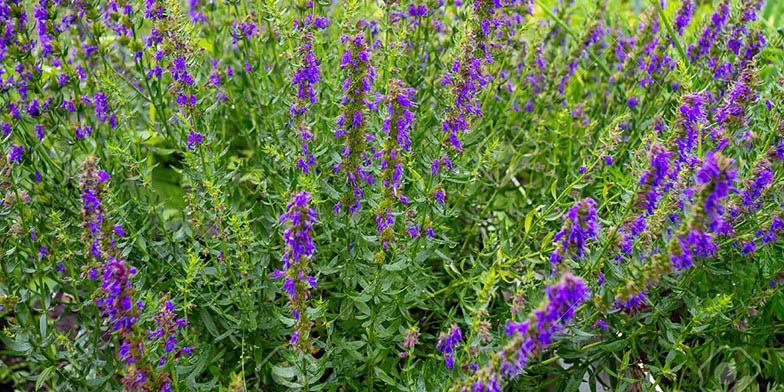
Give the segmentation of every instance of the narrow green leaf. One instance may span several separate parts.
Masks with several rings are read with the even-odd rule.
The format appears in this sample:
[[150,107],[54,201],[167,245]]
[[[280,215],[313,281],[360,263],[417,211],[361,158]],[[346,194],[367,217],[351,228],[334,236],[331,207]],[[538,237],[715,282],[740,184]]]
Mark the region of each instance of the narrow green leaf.
[[524,226],[525,233],[529,233],[530,229],[535,213],[535,209],[532,209],[527,215],[525,219]]
[[41,388],[45,383],[51,376],[55,370],[55,366],[51,366],[46,368],[41,372],[36,381],[35,388],[36,391],[41,389]]

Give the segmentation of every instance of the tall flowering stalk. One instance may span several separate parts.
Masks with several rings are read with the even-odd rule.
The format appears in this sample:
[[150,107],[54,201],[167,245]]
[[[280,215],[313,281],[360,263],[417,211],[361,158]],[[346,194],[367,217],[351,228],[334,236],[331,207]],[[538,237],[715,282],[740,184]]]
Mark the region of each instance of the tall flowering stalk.
[[580,46],[576,47],[571,55],[570,61],[567,63],[566,68],[561,70],[558,75],[559,81],[557,87],[558,92],[563,96],[569,81],[574,75],[578,67],[580,60],[586,56],[588,52],[593,47],[604,45],[604,37],[611,30],[604,25],[604,20],[598,20],[591,25],[585,32],[581,41]]
[[[649,167],[640,178],[640,187],[635,195],[634,206],[638,211],[626,220],[623,224],[616,239],[620,252],[616,255],[616,259],[621,260],[633,253],[635,240],[647,230],[651,230],[650,226],[657,227],[659,222],[654,221],[651,225],[649,219],[654,216],[663,195],[671,192],[675,195],[671,199],[677,198],[684,190],[690,170],[683,172],[683,167],[692,168],[698,161],[694,155],[694,148],[698,143],[701,128],[707,121],[708,102],[702,94],[692,93],[683,96],[675,129],[665,144],[653,143],[650,147],[648,153]],[[664,220],[665,216],[658,216],[658,221]]]
[[701,191],[702,200],[697,202],[692,213],[692,218],[689,223],[677,236],[680,248],[671,246],[671,258],[674,266],[678,269],[692,267],[694,258],[711,256],[715,253],[716,245],[712,233],[725,233],[732,230],[724,218],[724,207],[723,202],[734,188],[736,173],[733,160],[724,157],[718,153],[709,152],[697,174],[697,182],[704,187]]
[[[764,35],[761,31],[750,29],[748,25],[758,20],[758,14],[765,2],[762,0],[751,0],[743,2],[743,6],[736,15],[736,17],[731,25],[731,32],[728,32],[727,49],[741,58],[740,68],[742,68],[746,61],[752,58],[760,49],[765,43]],[[745,36],[746,42],[743,41]]]
[[288,225],[283,234],[285,248],[282,258],[282,268],[273,272],[271,277],[275,279],[284,279],[283,288],[288,295],[291,316],[296,320],[293,334],[289,343],[304,351],[310,347],[310,339],[309,334],[311,323],[306,313],[307,303],[311,296],[310,290],[316,287],[317,282],[315,277],[310,274],[310,261],[316,249],[315,243],[313,239],[313,225],[317,224],[317,211],[309,206],[311,199],[311,194],[306,191],[295,194],[287,205],[288,211],[279,217],[279,223]]
[[[131,281],[137,273],[137,268],[127,265],[119,250],[115,248],[116,238],[108,242],[109,237],[122,237],[126,235],[121,225],[110,226],[105,218],[105,210],[102,198],[109,175],[98,167],[98,158],[90,157],[85,162],[80,181],[83,203],[83,224],[88,234],[92,238],[91,253],[100,264],[91,268],[89,274],[90,280],[97,280],[100,285],[94,301],[104,322],[109,325],[109,333],[117,336],[120,343],[117,347],[116,356],[124,369],[120,380],[126,391],[171,391],[172,376],[161,368],[167,363],[168,358],[175,359],[191,354],[193,347],[178,347],[177,332],[187,326],[185,319],[175,319],[173,303],[167,301],[159,316],[156,316],[157,329],[146,333],[139,322],[145,307]],[[149,341],[165,338],[164,353],[159,359],[156,366],[152,358],[153,353]]]
[[707,56],[714,47],[714,43],[721,34],[727,22],[730,11],[730,7],[729,0],[723,0],[718,6],[716,11],[711,15],[711,24],[705,27],[697,44],[689,46],[687,51],[690,61],[694,64],[703,57]]
[[724,216],[724,203],[728,195],[735,190],[734,185],[736,174],[733,160],[725,157],[719,153],[708,152],[697,174],[697,182],[699,186],[699,197],[692,207],[690,218],[671,237],[666,251],[655,255],[650,263],[646,264],[639,276],[628,281],[626,285],[621,287],[616,294],[616,306],[631,308],[638,306],[647,289],[673,270],[687,269],[693,266],[696,259],[714,256],[717,250],[715,235],[731,232],[732,228]]
[[343,54],[340,68],[346,72],[342,87],[345,92],[343,99],[343,112],[337,121],[338,129],[335,133],[336,138],[345,138],[342,152],[342,161],[334,166],[334,172],[342,171],[345,175],[347,188],[341,199],[334,207],[336,213],[344,206],[352,214],[360,207],[364,194],[361,183],[374,184],[373,174],[366,168],[370,164],[368,155],[366,151],[368,140],[373,137],[366,132],[367,118],[366,108],[373,107],[375,103],[370,101],[369,94],[375,80],[375,70],[370,60],[370,52],[362,33],[358,33],[355,37],[343,36],[340,41],[348,46]]
[[382,150],[377,154],[381,160],[380,167],[382,171],[381,180],[384,187],[384,198],[379,205],[376,216],[377,228],[382,244],[386,249],[388,242],[395,241],[394,225],[395,221],[393,202],[398,199],[403,205],[408,205],[408,199],[402,192],[403,168],[405,154],[410,153],[411,142],[409,134],[413,118],[413,107],[414,89],[405,87],[403,82],[393,78],[389,83],[389,91],[385,100],[388,112],[381,129],[387,133]]
[[[468,132],[473,122],[482,116],[482,109],[479,97],[481,93],[492,79],[486,68],[488,64],[493,63],[492,48],[490,41],[492,32],[495,28],[493,22],[493,16],[503,5],[499,1],[478,0],[473,2],[473,14],[465,26],[463,35],[458,54],[443,77],[441,84],[449,87],[451,101],[442,124],[442,129],[444,136],[443,142],[449,150],[459,153],[463,152],[462,134]],[[431,167],[433,176],[437,175],[440,169],[452,168],[451,158],[447,155],[433,160]]]
[[[650,87],[661,80],[663,74],[675,67],[676,63],[668,53],[670,48],[675,44],[672,37],[667,38],[656,36],[651,44],[655,46],[646,65],[642,68],[647,74],[639,80],[642,87]],[[684,29],[690,23],[695,4],[690,0],[686,0],[682,2],[673,24],[673,30],[678,32],[678,34],[682,36]]]
[[518,323],[509,321],[506,328],[506,334],[511,337],[510,342],[499,351],[494,354],[486,366],[480,369],[467,379],[459,381],[448,390],[452,392],[502,392],[502,386],[505,382],[518,376],[528,364],[529,360],[544,350],[554,342],[575,317],[575,310],[589,298],[589,290],[583,279],[566,272],[559,281],[546,288],[546,298],[537,309],[533,310],[525,321]]
[[674,169],[676,175],[681,172],[682,164],[691,165],[694,163],[693,151],[694,147],[698,145],[698,137],[702,137],[700,130],[701,126],[707,122],[707,107],[708,103],[706,98],[703,94],[695,93],[684,95],[681,102],[683,102],[679,108],[680,115],[676,123],[675,131],[672,135],[668,142],[668,146],[673,151],[677,149],[678,153],[678,157],[677,164]]
[[317,103],[317,97],[313,87],[320,81],[319,61],[313,52],[313,29],[325,29],[329,24],[329,19],[318,17],[314,19],[313,15],[309,15],[302,23],[295,21],[295,28],[301,42],[296,54],[299,64],[292,78],[292,83],[297,89],[297,94],[291,105],[290,110],[293,125],[302,140],[301,155],[297,161],[297,167],[307,174],[316,163],[309,146],[308,141],[314,137],[306,120],[308,106]]
[[693,16],[695,5],[692,0],[683,0],[674,20],[674,29],[678,34],[679,36],[683,36],[684,30],[689,24]]
[[102,247],[101,242],[104,236],[105,210],[103,203],[103,194],[105,191],[106,183],[109,179],[109,175],[98,167],[98,157],[90,157],[85,161],[82,174],[80,176],[80,182],[82,205],[82,225],[85,230],[85,243],[90,245],[92,254],[98,260],[103,258],[101,250]]
[[725,96],[724,100],[717,113],[716,120],[724,127],[731,126],[735,127],[745,125],[747,121],[746,112],[746,107],[757,100],[758,96],[755,91],[755,72],[753,62],[743,70],[739,77],[730,90],[729,94]]
[[[671,167],[671,159],[675,153],[666,149],[662,144],[655,143],[650,146],[648,153],[649,168],[640,177],[640,187],[635,196],[634,206],[639,212],[625,222],[621,228],[618,244],[623,255],[633,255],[634,240],[647,228],[647,217],[653,215],[658,206],[662,194],[667,193],[673,186],[673,182],[668,180],[676,180]],[[620,253],[617,258],[621,259],[624,257]]]

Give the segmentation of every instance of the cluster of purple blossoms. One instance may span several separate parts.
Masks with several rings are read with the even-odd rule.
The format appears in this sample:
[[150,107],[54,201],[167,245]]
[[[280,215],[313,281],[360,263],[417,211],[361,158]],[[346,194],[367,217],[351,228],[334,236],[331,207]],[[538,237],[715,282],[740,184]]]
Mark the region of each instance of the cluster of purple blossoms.
[[388,243],[395,240],[394,227],[394,218],[392,204],[392,200],[399,200],[402,204],[407,205],[409,201],[402,192],[402,181],[403,175],[404,153],[410,153],[411,141],[409,135],[410,129],[413,122],[413,114],[410,110],[414,108],[414,89],[406,87],[402,81],[394,79],[389,82],[389,91],[385,100],[388,114],[383,123],[382,130],[386,132],[387,136],[384,141],[382,150],[376,153],[374,157],[381,160],[380,167],[382,171],[381,181],[384,187],[384,195],[386,202],[380,204],[377,214],[377,231],[385,249]]
[[679,109],[681,115],[677,121],[677,132],[674,141],[677,147],[679,153],[678,162],[674,170],[676,176],[680,171],[680,166],[683,162],[689,165],[694,164],[694,160],[691,154],[698,142],[699,130],[700,125],[706,123],[707,104],[707,100],[704,95],[698,93],[686,94],[682,99],[683,101]]
[[426,16],[430,13],[426,4],[410,4],[408,7],[407,11],[409,16],[414,17],[422,17]]
[[20,145],[16,145],[11,142],[7,155],[7,159],[9,163],[14,162],[21,162],[23,158],[24,152],[24,147]]
[[[445,134],[444,144],[448,141],[448,145],[457,152],[462,152],[463,146],[460,138],[461,134],[467,132],[474,118],[482,117],[482,111],[479,95],[493,78],[485,69],[485,64],[493,63],[492,50],[493,46],[489,40],[491,36],[491,32],[497,25],[492,23],[493,17],[503,5],[500,1],[476,0],[474,4],[474,13],[479,22],[465,32],[458,57],[453,62],[450,68],[442,78],[442,86],[450,86],[453,102],[446,110],[446,115],[442,125],[442,130]],[[438,162],[433,162],[433,172],[436,176],[439,167],[444,167]]]
[[759,206],[759,199],[763,192],[770,187],[773,181],[775,174],[771,168],[772,164],[767,159],[763,158],[757,162],[752,171],[752,176],[745,183],[744,189],[742,193],[742,203],[743,207],[749,210],[756,210]]
[[744,124],[746,121],[746,106],[756,101],[759,97],[754,90],[754,83],[755,77],[753,68],[747,67],[741,73],[737,81],[735,82],[728,95],[726,95],[722,105],[718,110],[716,121],[722,125],[737,124]]
[[[745,2],[740,14],[740,19],[736,21],[733,30],[729,34],[726,47],[736,55],[741,55],[746,60],[751,59],[765,43],[764,34],[758,31],[749,32],[747,25],[757,20],[758,14],[764,2],[760,0],[753,0]],[[744,46],[743,39],[746,35],[747,42]]]
[[656,143],[650,146],[648,157],[651,166],[642,175],[640,181],[642,188],[640,192],[640,202],[649,215],[652,215],[657,207],[661,194],[669,191],[672,187],[673,183],[666,180],[677,180],[670,168],[670,160],[675,153],[669,151],[661,144]]
[[728,234],[732,232],[733,228],[724,216],[724,201],[731,192],[736,192],[734,185],[737,172],[732,159],[726,158],[719,153],[709,152],[697,174],[697,181],[702,187],[700,192],[702,197],[695,205],[691,220],[671,242],[670,249],[670,258],[675,269],[684,269],[693,266],[695,258],[713,257],[717,248],[715,240],[715,234]]
[[613,303],[613,310],[622,309],[629,312],[638,312],[642,310],[646,305],[644,301],[648,291],[644,290],[623,300],[618,300]]
[[376,103],[367,97],[375,80],[375,70],[370,61],[370,51],[361,32],[354,37],[342,36],[341,41],[348,46],[342,57],[341,69],[346,70],[346,77],[342,86],[345,93],[343,100],[344,109],[337,122],[338,128],[334,137],[341,138],[345,137],[344,147],[341,153],[344,159],[333,167],[334,172],[343,171],[346,177],[347,187],[341,199],[333,208],[337,214],[343,205],[348,208],[349,213],[353,214],[360,207],[364,194],[362,187],[362,182],[372,185],[375,181],[373,175],[366,167],[370,165],[370,156],[366,151],[368,142],[374,137],[366,132],[366,108],[375,109]]
[[722,233],[727,232],[724,216],[723,200],[727,198],[731,192],[737,192],[734,185],[738,170],[734,168],[734,160],[724,157],[719,153],[708,152],[700,169],[697,173],[697,183],[706,187],[703,189],[704,201],[702,211],[707,219],[708,227],[711,231],[717,231]]
[[187,148],[191,150],[194,146],[201,145],[203,141],[203,136],[201,133],[191,130],[187,139]]
[[402,345],[403,351],[399,352],[398,356],[402,358],[406,358],[411,357],[413,352],[414,348],[418,342],[420,334],[419,329],[415,326],[409,328],[406,332],[406,336],[403,341]]
[[583,256],[586,241],[596,237],[599,230],[599,226],[597,222],[596,207],[596,202],[590,198],[585,198],[574,204],[564,216],[564,223],[562,229],[554,236],[553,241],[556,245],[555,249],[550,256],[550,261],[555,267],[559,264],[567,257],[579,258]]
[[144,17],[151,20],[158,20],[164,18],[164,12],[163,1],[159,0],[145,0],[145,8]]
[[112,129],[116,128],[117,124],[116,119],[116,115],[112,113],[110,115],[109,111],[110,111],[107,98],[104,93],[96,93],[92,102],[94,109],[96,118],[104,124],[108,120]]
[[312,14],[308,14],[304,20],[302,21],[295,19],[293,23],[293,30],[306,29],[311,26],[314,28],[322,30],[326,29],[327,27],[331,25],[331,21],[328,17],[315,16]]
[[330,19],[319,17],[314,19],[313,15],[308,15],[304,22],[294,21],[295,30],[302,30],[301,37],[302,43],[298,49],[297,54],[301,63],[293,75],[292,84],[297,86],[297,95],[290,109],[293,123],[302,140],[302,154],[297,161],[297,167],[307,174],[316,163],[309,146],[308,141],[314,137],[304,118],[309,104],[315,104],[317,100],[316,94],[313,89],[314,85],[320,81],[319,62],[312,50],[313,33],[307,28],[325,29],[330,23]]
[[[412,29],[416,29],[425,19],[426,17],[431,16],[439,10],[430,10],[426,4],[418,4],[410,3],[406,9],[399,11],[394,11],[390,12],[390,18],[392,23],[398,23],[402,21],[407,21]],[[437,17],[433,17],[434,29],[440,33],[443,26],[439,21]]]
[[626,37],[622,31],[617,31],[615,39],[611,40],[614,46],[611,51],[613,67],[616,71],[621,71],[625,62],[629,58],[630,52],[634,47],[636,42],[636,37]]
[[154,318],[156,325],[156,329],[148,331],[148,339],[156,341],[163,341],[165,354],[161,356],[158,362],[159,367],[164,366],[169,359],[177,359],[184,355],[190,356],[195,347],[191,346],[183,347],[178,347],[177,332],[188,327],[188,321],[184,318],[177,318],[174,310],[174,306],[172,302],[167,300],[161,308]]
[[777,240],[780,237],[784,237],[784,221],[781,216],[775,215],[771,218],[771,222],[767,229],[758,231],[756,235],[763,244],[770,244]]
[[[641,87],[651,87],[656,81],[660,81],[665,71],[668,71],[675,67],[676,63],[668,53],[669,48],[675,44],[672,38],[666,39],[658,36],[654,36],[646,51],[646,55],[651,56],[646,66],[642,64],[645,62],[641,59],[641,70],[646,71],[646,76],[641,78],[639,83]],[[678,34],[682,36],[684,30],[690,22],[693,15],[695,4],[690,0],[684,0],[677,13],[673,28]]]
[[[473,57],[474,45],[470,37],[464,42],[462,60],[454,60],[450,70],[443,78],[442,85],[449,85],[455,98],[454,106],[447,109],[447,116],[442,125],[442,130],[447,136],[452,148],[458,152],[462,151],[463,146],[459,136],[468,130],[471,118],[481,116],[481,107],[479,101],[476,97],[478,92],[488,83],[489,75],[484,74],[484,68],[482,64],[482,59]],[[436,168],[439,164],[433,163]],[[437,168],[433,171],[437,174]]]
[[595,47],[603,48],[606,44],[604,38],[611,29],[605,26],[604,21],[600,20],[592,24],[585,32],[580,46],[575,49],[571,56],[571,60],[567,64],[566,69],[562,71],[557,88],[558,92],[562,95],[564,95],[567,84],[574,75],[581,59],[587,56],[588,51]]
[[453,387],[450,391],[469,392],[502,392],[502,382],[518,376],[528,364],[529,360],[544,349],[553,343],[574,318],[576,309],[589,298],[589,289],[581,277],[566,273],[558,282],[546,288],[547,299],[536,309],[529,316],[525,321],[518,323],[509,321],[506,328],[506,334],[513,339],[496,354],[484,368],[478,370],[469,378]]
[[297,87],[297,95],[296,99],[292,104],[290,110],[292,117],[297,118],[305,114],[308,104],[315,104],[317,100],[313,87],[320,79],[318,61],[312,50],[312,34],[306,33],[302,35],[303,43],[298,50],[299,58],[301,61],[301,66],[296,69],[291,83]]
[[[150,349],[145,344],[139,323],[145,305],[138,297],[131,280],[137,273],[136,268],[127,265],[115,247],[115,238],[109,243],[104,239],[111,234],[120,237],[127,235],[120,225],[105,225],[105,213],[102,198],[109,175],[98,167],[98,158],[92,157],[85,161],[83,173],[80,177],[80,187],[82,191],[83,211],[83,224],[91,240],[91,253],[101,264],[90,269],[89,279],[98,281],[100,285],[98,293],[95,297],[95,303],[101,312],[101,317],[109,326],[110,333],[116,334],[120,341],[117,351],[117,357],[125,368],[122,382],[127,391],[169,391],[172,380],[168,373],[156,371],[149,360]],[[162,337],[166,339],[165,352],[170,353],[176,350],[177,342],[175,325],[183,327],[187,324],[181,319],[174,321],[173,305],[168,301],[161,313],[156,319],[159,328],[150,333],[150,339]],[[176,351],[175,358],[191,354],[193,347],[187,347]],[[165,355],[159,363],[160,367],[166,360]]]
[[686,27],[687,27],[691,20],[693,16],[695,5],[692,0],[684,0],[681,5],[677,13],[676,17],[674,21],[675,29],[678,32],[679,36],[682,36]]
[[193,86],[194,81],[187,69],[186,58],[182,56],[178,56],[172,61],[172,65],[170,68],[170,70],[173,80],[177,81],[186,86]]
[[80,187],[82,191],[82,215],[83,227],[87,235],[87,239],[91,245],[93,255],[99,260],[102,258],[101,248],[100,244],[103,238],[103,231],[105,210],[102,201],[102,195],[105,190],[105,184],[110,178],[106,172],[98,168],[98,161],[97,157],[90,157],[85,162],[83,171],[80,177]]
[[760,30],[756,30],[748,34],[744,52],[743,53],[743,60],[741,63],[741,67],[748,64],[748,62],[758,54],[762,49],[766,47],[767,41],[764,33]]
[[[776,173],[772,169],[772,165],[769,160],[763,157],[758,160],[752,169],[749,177],[743,181],[743,188],[740,193],[741,199],[741,205],[729,207],[728,217],[729,227],[736,222],[742,221],[743,217],[740,213],[754,213],[760,206],[763,193],[771,187]],[[733,242],[736,247],[741,243],[741,253],[748,255],[754,253],[757,249],[757,245],[766,245],[774,242],[777,238],[777,232],[783,228],[780,218],[774,215],[772,218],[772,223],[768,229],[761,229],[756,232],[754,238],[745,242],[741,241]],[[722,233],[731,235],[735,232]]]
[[457,325],[453,325],[448,331],[442,333],[436,346],[443,354],[445,362],[445,366],[450,370],[454,369],[454,361],[455,349],[459,343],[463,340],[461,329]]
[[206,1],[198,0],[188,0],[189,13],[191,20],[195,23],[207,23],[209,20],[203,12],[198,11],[202,3],[206,3]]
[[[56,38],[50,33],[59,33],[59,31],[50,31],[47,26],[47,22],[49,18],[47,7],[49,2],[46,0],[39,0],[38,4],[34,8],[34,17],[36,20],[38,39],[41,51],[41,56],[46,57],[53,51],[52,42]],[[56,30],[58,27],[55,21],[54,23],[51,23],[52,27]]]
[[309,206],[311,199],[311,194],[307,192],[301,192],[293,195],[291,200],[287,205],[288,211],[279,217],[279,223],[288,225],[283,234],[285,249],[281,259],[282,267],[271,274],[272,279],[284,279],[283,287],[288,295],[288,303],[292,317],[296,320],[292,337],[289,343],[304,351],[310,344],[308,333],[311,325],[306,313],[307,301],[311,297],[310,290],[316,287],[317,282],[314,276],[308,275],[310,271],[309,263],[316,249],[315,243],[313,239],[313,226],[318,223],[317,218],[317,211]]
[[692,64],[694,64],[701,58],[709,54],[717,38],[722,32],[726,24],[730,11],[729,0],[724,0],[718,5],[718,9],[711,15],[711,24],[706,27],[696,45],[689,45],[687,52]]
[[255,36],[259,35],[260,32],[257,24],[251,21],[242,21],[238,23],[236,21],[232,26],[232,30],[231,34],[232,38],[232,46],[236,49],[238,41],[244,39],[251,40]]
[[615,256],[619,261],[623,259],[623,254],[628,255],[633,254],[634,240],[647,228],[647,218],[653,215],[659,203],[661,196],[671,190],[676,176],[670,166],[670,160],[675,153],[667,150],[664,146],[658,143],[654,143],[650,147],[648,153],[649,168],[643,173],[640,179],[640,188],[635,197],[635,207],[641,212],[624,223],[620,231],[620,237],[618,245],[622,253]]

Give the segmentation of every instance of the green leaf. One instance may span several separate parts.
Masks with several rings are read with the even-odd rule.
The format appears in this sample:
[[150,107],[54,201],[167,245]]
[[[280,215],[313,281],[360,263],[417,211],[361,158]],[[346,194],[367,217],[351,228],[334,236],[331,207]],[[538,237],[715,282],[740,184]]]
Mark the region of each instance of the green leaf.
[[530,229],[536,210],[532,209],[527,215],[525,219],[524,226],[525,233],[529,233]]
[[392,385],[396,385],[396,383],[393,378],[388,375],[384,370],[379,367],[375,367],[374,370],[376,375],[383,381],[387,384]]
[[579,384],[583,381],[583,377],[588,367],[581,366],[574,371],[570,379],[565,388],[566,391],[575,391],[579,390]]
[[39,320],[39,327],[41,334],[41,336],[45,338],[47,335],[47,320],[46,313],[42,313]]
[[110,375],[104,376],[105,377],[90,378],[86,380],[85,381],[88,386],[92,388],[98,388],[104,386],[108,380],[112,377],[111,373]]
[[55,366],[51,366],[46,368],[38,375],[38,378],[35,385],[35,389],[36,391],[40,389],[51,376],[55,370]]
[[286,367],[277,365],[272,367],[272,373],[277,376],[284,379],[292,379],[299,373],[297,368],[292,366]]
[[203,322],[210,334],[217,337],[219,335],[218,330],[208,310],[204,308],[201,308],[199,314]]
[[406,260],[401,260],[392,264],[385,264],[383,268],[388,271],[399,271],[405,269],[407,266]]

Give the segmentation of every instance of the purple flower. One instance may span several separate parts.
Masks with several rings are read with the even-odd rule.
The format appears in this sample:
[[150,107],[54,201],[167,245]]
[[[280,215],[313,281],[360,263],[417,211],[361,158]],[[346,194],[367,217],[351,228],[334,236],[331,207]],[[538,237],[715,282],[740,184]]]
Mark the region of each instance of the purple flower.
[[684,0],[681,5],[679,9],[676,17],[674,22],[675,24],[675,29],[681,37],[682,36],[685,28],[690,23],[693,13],[695,5],[692,0]]
[[187,146],[190,150],[193,146],[197,145],[201,145],[203,141],[203,135],[192,130],[191,129],[189,136],[188,135]]
[[24,148],[25,147],[12,144],[10,144],[9,149],[9,151],[7,155],[9,162],[21,162],[23,157],[24,149]]
[[754,75],[752,68],[745,68],[742,72],[738,79],[734,84],[728,95],[726,96],[722,105],[719,109],[716,119],[719,123],[726,125],[733,123],[744,123],[746,120],[746,106],[751,103],[757,101],[757,94],[753,91]]
[[711,24],[706,26],[697,44],[689,46],[687,53],[693,65],[701,58],[705,56],[710,52],[717,37],[719,37],[727,21],[730,10],[729,1],[725,0],[718,5],[717,10],[711,15]]
[[550,258],[551,263],[556,264],[560,263],[565,257],[570,256],[574,258],[582,257],[585,247],[585,242],[596,237],[599,229],[597,222],[596,209],[596,204],[594,200],[590,198],[585,198],[576,203],[565,215],[563,227],[553,238],[553,242],[558,243]]
[[639,293],[630,297],[624,301],[616,301],[613,305],[613,309],[623,309],[627,311],[632,312],[638,311],[645,306],[644,299],[647,294],[646,290]]
[[444,190],[442,189],[437,189],[433,194],[438,203],[442,205],[445,203],[445,198],[446,194]]
[[287,205],[288,211],[279,217],[279,223],[289,225],[283,232],[285,247],[282,259],[282,268],[273,272],[270,276],[275,279],[285,278],[283,286],[288,295],[290,310],[296,321],[295,328],[296,344],[298,348],[306,348],[307,339],[300,340],[300,334],[307,336],[310,325],[305,317],[306,299],[310,298],[310,289],[316,287],[316,278],[309,275],[309,261],[316,249],[313,237],[313,226],[318,223],[316,210],[308,206],[311,200],[311,194],[307,192],[301,192],[293,195],[291,200]]
[[[367,98],[376,77],[375,70],[371,63],[369,48],[365,42],[364,35],[361,33],[353,37],[343,36],[340,40],[347,46],[343,55],[340,68],[345,71],[343,105],[343,112],[338,120],[338,129],[335,133],[336,137],[345,138],[343,149],[343,160],[334,167],[338,170],[342,170],[345,176],[343,194],[340,205],[348,208],[348,212],[352,214],[358,210],[364,197],[363,183],[373,184],[375,180],[371,170],[366,167],[370,165],[370,154],[366,151],[368,143],[373,138],[365,131],[366,123],[364,113],[366,109],[373,110],[374,103]],[[371,154],[376,151],[371,147]]]
[[441,334],[436,347],[443,353],[445,361],[445,366],[450,370],[452,370],[454,366],[454,352],[456,347],[462,340],[462,333],[460,329],[457,325],[452,325],[449,331]]
[[477,380],[473,385],[474,389],[479,385],[479,391],[500,391],[500,381],[505,378],[513,378],[520,374],[533,356],[551,344],[571,321],[575,315],[575,310],[588,299],[589,291],[583,280],[567,272],[558,282],[546,288],[547,299],[522,322],[508,322],[506,328],[506,334],[512,338],[510,342],[497,353],[500,362],[491,361],[487,366],[477,372]]
[[759,207],[759,198],[766,189],[772,184],[774,177],[774,173],[771,169],[771,164],[768,160],[764,158],[758,161],[753,170],[752,175],[745,183],[745,188],[742,193],[742,205],[750,209],[755,209]]
[[708,152],[701,167],[697,173],[697,180],[698,184],[704,185],[706,194],[704,200],[703,211],[709,219],[711,230],[715,230],[721,221],[724,211],[722,203],[722,199],[726,198],[730,192],[735,192],[734,183],[736,177],[737,171],[734,167],[734,160],[725,158],[718,153]]

